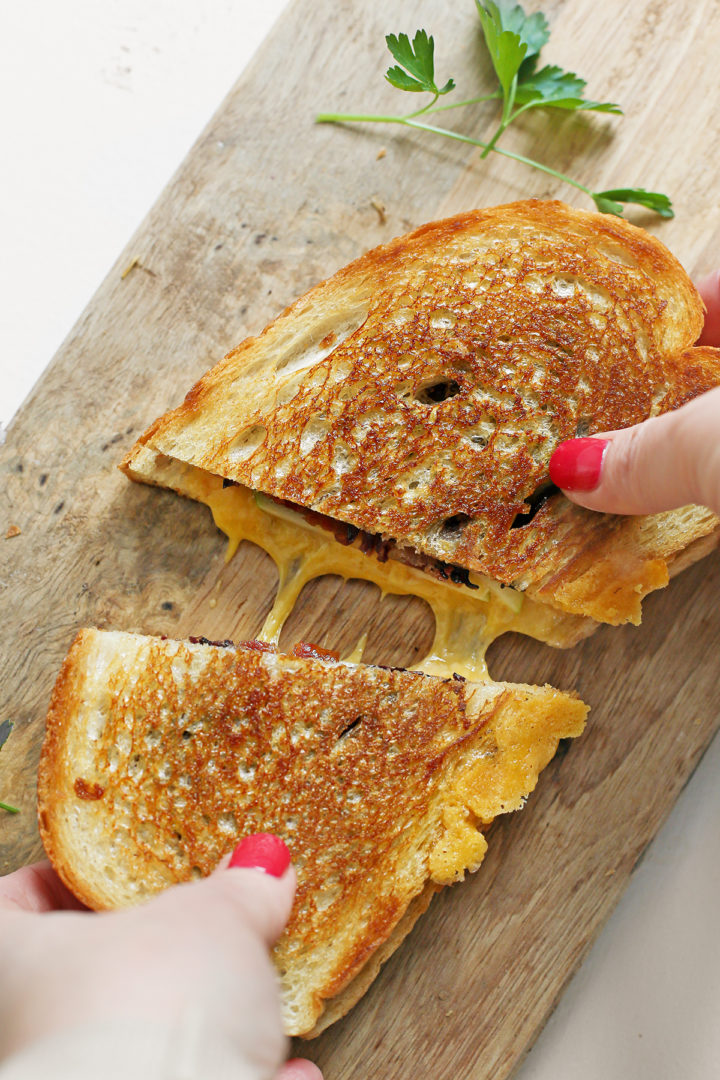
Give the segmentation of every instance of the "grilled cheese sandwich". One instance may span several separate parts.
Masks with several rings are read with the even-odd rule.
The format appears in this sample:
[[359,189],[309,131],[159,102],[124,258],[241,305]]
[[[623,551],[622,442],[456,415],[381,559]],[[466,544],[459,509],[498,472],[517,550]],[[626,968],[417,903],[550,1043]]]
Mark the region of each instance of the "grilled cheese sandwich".
[[[678,406],[720,381],[720,350],[692,346],[702,326],[702,301],[679,264],[657,240],[626,222],[552,203],[530,201],[463,214],[428,226],[370,252],[306,294],[260,334],[239,346],[193,387],[182,405],[153,423],[122,464],[129,477],[168,485],[192,496],[189,469],[260,492],[279,504],[331,519],[389,545],[393,563],[406,555],[417,568],[443,566],[464,577],[464,593],[509,587],[508,599],[529,607],[524,623],[552,643],[572,643],[593,627],[590,622],[639,622],[642,596],[667,584],[675,560],[691,545],[717,531],[717,517],[699,506],[645,518],[619,518],[583,510],[549,487],[548,460],[561,439],[627,425]],[[242,536],[248,510],[240,496],[211,495],[215,518],[230,536]],[[366,572],[361,577],[419,583],[415,574]],[[363,566],[351,552],[327,559],[324,566]],[[546,630],[533,605],[543,605],[571,620],[549,618]],[[431,592],[439,612],[443,586]],[[291,595],[286,570],[282,587]]]
[[488,844],[483,831],[496,815],[520,809],[561,739],[581,733],[587,709],[577,698],[550,688],[433,678],[414,672],[350,664],[308,647],[289,657],[262,643],[179,641],[88,629],[78,633],[55,685],[39,773],[39,817],[45,850],[68,887],[91,908],[106,909],[136,904],[172,884],[208,874],[244,834],[265,830],[283,837],[291,852],[299,883],[289,923],[273,953],[281,981],[287,1034],[314,1035],[351,1007],[439,889],[461,879],[481,864]]

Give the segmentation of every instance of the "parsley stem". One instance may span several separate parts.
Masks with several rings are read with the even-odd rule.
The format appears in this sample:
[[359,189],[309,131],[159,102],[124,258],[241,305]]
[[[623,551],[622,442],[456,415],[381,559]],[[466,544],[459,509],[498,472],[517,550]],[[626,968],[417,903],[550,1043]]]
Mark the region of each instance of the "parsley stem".
[[346,122],[375,122],[402,123],[422,115],[428,115],[460,108],[475,104],[483,103],[490,100],[496,100],[500,97],[496,92],[463,101],[441,105],[434,105],[440,95],[435,95],[433,99],[425,106],[404,116],[340,114],[328,114],[324,113],[316,115],[315,121],[319,123]]
[[482,159],[486,159],[490,151],[494,149],[497,142],[506,129],[512,122],[515,118],[512,112],[516,95],[518,78],[516,73],[512,80],[508,90],[504,97],[501,121],[495,133],[481,155]]
[[495,144],[507,125],[502,123],[489,144],[467,135],[420,121],[415,113],[407,116],[332,114],[318,114],[315,119],[319,123],[342,122],[373,122],[398,124],[444,136],[479,148],[485,151],[483,157],[492,150],[497,153],[539,170],[582,191],[593,199],[594,193],[589,187],[552,168],[525,156],[499,147]]
[[476,146],[483,149],[491,149],[497,153],[544,172],[581,190],[592,197],[593,193],[591,189],[554,169],[527,157],[481,141],[457,132],[412,120],[405,120],[406,125],[441,135]]
[[496,149],[496,144],[499,139],[511,121],[507,121],[503,120],[498,127],[491,139],[489,143],[485,145],[485,148],[481,156],[482,159],[485,159],[491,151]]
[[431,113],[437,113],[443,111],[447,111],[485,102],[491,100],[498,100],[501,95],[497,92],[484,95],[458,102],[450,103],[434,107],[426,110]]
[[19,809],[8,804],[0,802],[0,809],[12,814],[16,814],[19,813]]
[[412,117],[417,114],[412,114],[408,117],[380,115],[329,114],[324,113],[315,115],[315,122],[320,123],[351,122],[360,122],[397,123],[404,124],[410,122]]
[[428,113],[439,99],[439,93],[435,93],[432,99],[428,104],[409,114],[408,113],[408,118],[416,117]]

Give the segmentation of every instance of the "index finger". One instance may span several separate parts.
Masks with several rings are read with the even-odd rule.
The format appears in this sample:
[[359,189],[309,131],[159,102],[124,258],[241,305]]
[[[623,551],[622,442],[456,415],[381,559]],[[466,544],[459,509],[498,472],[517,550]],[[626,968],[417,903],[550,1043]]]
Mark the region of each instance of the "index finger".
[[706,313],[704,327],[697,344],[713,346],[720,346],[720,270],[716,270],[697,282],[697,287],[706,306]]

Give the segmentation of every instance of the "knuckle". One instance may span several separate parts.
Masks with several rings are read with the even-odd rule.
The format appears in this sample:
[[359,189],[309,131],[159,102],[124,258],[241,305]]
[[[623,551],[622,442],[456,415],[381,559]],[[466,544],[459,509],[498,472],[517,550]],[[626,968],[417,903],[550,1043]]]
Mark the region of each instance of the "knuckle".
[[687,494],[687,501],[710,505],[717,502],[716,494],[720,481],[720,398],[716,399],[718,404],[713,416],[707,409],[707,401],[699,397],[677,412],[676,456],[682,475],[683,489]]
[[702,455],[696,455],[697,474],[696,481],[698,502],[712,509],[716,514],[720,515],[720,430],[715,442],[707,448],[707,452]]
[[284,897],[278,887],[276,881],[256,872],[245,872],[232,870],[221,875],[221,888],[225,903],[232,909],[233,917],[238,919],[255,934],[264,938],[279,934],[287,918]]

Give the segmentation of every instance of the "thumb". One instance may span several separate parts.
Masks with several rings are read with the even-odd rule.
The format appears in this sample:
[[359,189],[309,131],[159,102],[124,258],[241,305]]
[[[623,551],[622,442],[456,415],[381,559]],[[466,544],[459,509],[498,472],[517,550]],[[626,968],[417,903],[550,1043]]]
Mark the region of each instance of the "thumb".
[[626,429],[561,443],[552,455],[549,466],[551,480],[573,501],[589,509],[618,514],[651,514],[693,503],[705,505],[720,515],[720,386],[702,395],[675,411],[667,413]]
[[199,887],[223,892],[223,897],[236,909],[238,918],[242,919],[270,947],[282,933],[290,915],[296,884],[295,874],[290,862],[290,852],[282,840],[273,834],[259,833],[247,836],[237,845],[232,854],[222,859],[213,873],[203,882],[198,883]]

